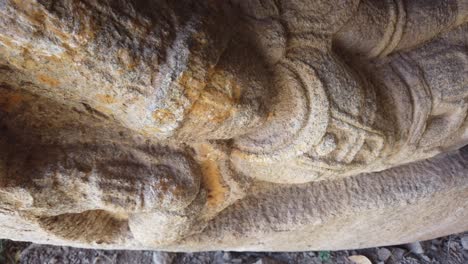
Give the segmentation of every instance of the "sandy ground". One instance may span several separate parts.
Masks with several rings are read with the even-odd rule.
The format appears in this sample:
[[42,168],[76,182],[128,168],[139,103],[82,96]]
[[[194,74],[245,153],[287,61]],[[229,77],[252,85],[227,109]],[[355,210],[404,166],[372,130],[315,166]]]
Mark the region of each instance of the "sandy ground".
[[273,253],[269,252],[224,252],[220,251],[214,252],[188,253],[169,253],[153,251],[110,251],[51,246],[5,240],[0,240],[0,263],[57,264],[66,264],[70,263],[83,264],[115,264],[119,263],[158,264],[206,264],[210,263],[219,264],[223,263],[236,264],[283,264],[288,263],[313,264],[332,263],[353,264],[400,264],[435,263],[446,264],[459,263],[468,264],[468,232],[413,244],[343,251],[322,251],[292,252]]

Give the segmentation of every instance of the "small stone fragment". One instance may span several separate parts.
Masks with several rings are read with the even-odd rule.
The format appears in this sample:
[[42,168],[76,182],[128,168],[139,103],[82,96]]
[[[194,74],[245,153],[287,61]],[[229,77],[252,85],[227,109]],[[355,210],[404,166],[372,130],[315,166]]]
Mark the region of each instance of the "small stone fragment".
[[256,264],[282,264],[284,263],[277,260],[267,257],[264,257],[260,259],[253,263]]
[[173,254],[165,252],[161,252],[155,251],[154,253],[153,251],[152,262],[152,263],[157,264],[168,264],[172,263],[174,256]]
[[420,256],[424,261],[431,262],[431,259],[426,255],[425,254],[421,254]]
[[405,246],[412,252],[416,254],[422,254],[424,253],[424,249],[422,247],[420,242],[413,242],[415,243],[410,243]]
[[362,255],[353,255],[355,256],[351,256],[347,258],[353,262],[353,263],[358,264],[372,264],[372,262],[366,257]]
[[406,251],[404,249],[398,248],[396,248],[392,250],[392,256],[394,260],[398,260],[397,261],[402,259]]
[[216,251],[213,256],[213,259],[214,263],[224,263],[230,258],[224,259],[225,252],[221,251]]
[[468,235],[464,235],[466,236],[461,237],[461,242],[463,249],[468,250]]
[[453,250],[457,250],[459,246],[459,244],[457,243],[452,243],[454,242],[450,243],[450,249]]
[[378,259],[381,261],[385,261],[392,255],[391,251],[386,248],[379,248],[377,251]]
[[222,258],[227,261],[227,260],[231,259],[231,254],[228,252],[224,252]]

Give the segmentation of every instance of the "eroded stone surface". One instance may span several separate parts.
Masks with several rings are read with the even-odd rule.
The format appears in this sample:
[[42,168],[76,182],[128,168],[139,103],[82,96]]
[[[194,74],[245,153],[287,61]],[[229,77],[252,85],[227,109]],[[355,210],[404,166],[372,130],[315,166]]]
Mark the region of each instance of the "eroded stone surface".
[[[320,0],[210,1],[97,1],[0,0],[0,227],[2,237],[47,243],[106,248],[185,250],[288,250],[333,249],[404,243],[468,229],[465,222],[468,203],[466,150],[456,150],[467,144],[468,82],[468,4],[467,0],[395,1],[361,0],[325,1]],[[383,229],[378,236],[371,234],[378,229]]]

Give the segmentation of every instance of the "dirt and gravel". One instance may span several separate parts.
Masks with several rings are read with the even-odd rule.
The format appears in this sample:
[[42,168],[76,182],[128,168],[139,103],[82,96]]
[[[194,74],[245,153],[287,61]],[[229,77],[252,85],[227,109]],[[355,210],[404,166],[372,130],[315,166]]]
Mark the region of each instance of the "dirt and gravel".
[[468,232],[411,244],[372,248],[355,250],[335,251],[280,252],[225,252],[221,251],[194,253],[171,253],[152,251],[112,251],[76,248],[34,244],[25,242],[17,242],[6,240],[0,240],[0,263],[55,264],[118,264],[122,263],[155,264],[263,264],[284,264],[288,263],[297,264],[326,264],[330,263],[347,264],[417,264],[421,263],[460,264],[468,264]]

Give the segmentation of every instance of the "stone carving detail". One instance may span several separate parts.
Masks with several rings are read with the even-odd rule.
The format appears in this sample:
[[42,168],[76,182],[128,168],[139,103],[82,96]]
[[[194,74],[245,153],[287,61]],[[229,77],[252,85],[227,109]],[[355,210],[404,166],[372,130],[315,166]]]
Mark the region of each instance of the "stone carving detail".
[[[199,239],[212,239],[223,248],[243,249],[242,245],[225,241],[242,233],[235,228],[246,224],[235,217],[225,217],[246,212],[247,222],[264,221],[263,215],[251,212],[258,206],[269,220],[264,225],[291,233],[320,224],[329,217],[316,205],[279,215],[270,206],[273,193],[279,193],[278,212],[284,213],[293,199],[308,199],[301,192],[309,194],[329,188],[347,192],[351,203],[358,201],[340,184],[356,186],[349,177],[368,178],[368,182],[386,188],[385,175],[392,181],[398,181],[393,168],[401,165],[401,183],[388,182],[388,192],[396,192],[405,183],[423,186],[419,174],[435,169],[432,162],[419,161],[461,148],[467,143],[468,85],[468,2],[464,0],[331,0],[125,1],[0,0],[0,220],[15,221],[30,230],[19,236],[5,230],[6,237],[64,244],[110,248],[154,248],[174,250],[213,250]],[[468,183],[461,179],[468,160],[457,152],[434,160],[449,169],[452,181],[439,180],[442,171],[433,171],[433,182],[443,184],[437,191],[450,193],[456,180],[460,180],[457,191],[467,193]],[[384,195],[367,199],[391,208],[393,200]],[[246,234],[244,243],[258,249],[259,236]],[[416,201],[422,203],[427,196],[415,193]],[[219,228],[224,236],[217,241],[214,235]],[[271,242],[271,248],[285,249]],[[313,199],[324,201],[318,193]],[[384,243],[396,241],[390,236]],[[315,208],[320,215],[312,217]],[[340,243],[333,248],[349,246]]]

